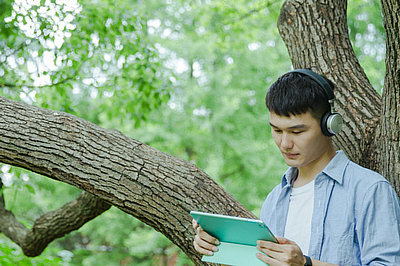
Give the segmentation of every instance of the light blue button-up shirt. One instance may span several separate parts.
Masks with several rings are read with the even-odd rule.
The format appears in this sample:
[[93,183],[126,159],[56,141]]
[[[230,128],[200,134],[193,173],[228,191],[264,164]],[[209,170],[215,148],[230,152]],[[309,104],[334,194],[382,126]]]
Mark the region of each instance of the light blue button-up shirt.
[[[325,168],[315,179],[314,198],[314,210],[312,215],[310,245],[308,253],[309,257],[322,261],[342,265],[400,265],[400,205],[398,196],[388,181],[377,173],[362,167],[350,161],[342,151],[338,151],[335,156]],[[282,182],[269,194],[262,207],[261,214],[261,220],[278,236],[283,236],[287,217],[291,187],[291,180],[297,176],[297,168],[289,168],[282,178]]]

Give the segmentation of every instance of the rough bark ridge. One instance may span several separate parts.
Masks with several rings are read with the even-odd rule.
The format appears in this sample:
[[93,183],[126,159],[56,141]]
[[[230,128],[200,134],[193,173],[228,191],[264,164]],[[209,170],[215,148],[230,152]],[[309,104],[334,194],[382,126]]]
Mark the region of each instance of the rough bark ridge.
[[134,216],[162,233],[170,239],[195,261],[199,263],[199,256],[194,250],[192,244],[194,232],[191,226],[189,211],[194,209],[247,217],[254,216],[195,165],[156,150],[138,141],[128,138],[117,131],[106,130],[69,114],[37,108],[26,104],[0,97],[0,162],[21,167],[80,188]]

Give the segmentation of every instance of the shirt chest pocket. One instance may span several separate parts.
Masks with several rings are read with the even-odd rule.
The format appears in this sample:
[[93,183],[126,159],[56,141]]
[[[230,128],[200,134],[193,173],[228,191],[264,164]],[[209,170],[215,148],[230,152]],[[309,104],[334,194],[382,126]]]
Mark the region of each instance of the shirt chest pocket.
[[323,250],[328,253],[327,255],[335,260],[337,264],[342,265],[358,265],[359,263],[356,259],[356,257],[358,246],[355,233],[355,224],[346,222],[345,219],[326,219],[324,227],[324,233]]

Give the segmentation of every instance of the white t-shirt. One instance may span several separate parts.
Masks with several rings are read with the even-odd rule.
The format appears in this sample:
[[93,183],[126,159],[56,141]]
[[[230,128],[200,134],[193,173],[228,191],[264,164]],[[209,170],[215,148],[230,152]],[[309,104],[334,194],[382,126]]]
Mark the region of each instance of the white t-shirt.
[[313,181],[305,185],[297,188],[292,188],[291,192],[288,212],[286,224],[285,229],[284,237],[297,243],[302,250],[303,254],[307,255],[309,249],[311,230],[311,223],[313,211],[314,203],[314,181]]

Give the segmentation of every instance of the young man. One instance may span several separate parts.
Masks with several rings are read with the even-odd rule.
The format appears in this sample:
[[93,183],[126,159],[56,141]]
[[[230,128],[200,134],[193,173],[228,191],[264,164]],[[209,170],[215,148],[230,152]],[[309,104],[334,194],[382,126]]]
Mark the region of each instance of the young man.
[[[266,241],[258,241],[257,248],[261,251],[256,257],[270,265],[400,265],[400,206],[399,199],[389,182],[380,175],[351,162],[342,151],[335,152],[330,137],[341,130],[341,117],[333,112],[333,84],[323,77],[307,69],[290,71],[280,77],[270,88],[266,97],[266,105],[269,110],[272,135],[289,168],[283,176],[281,183],[269,194],[262,207],[261,219],[277,237],[279,244]],[[194,220],[193,225],[196,230],[194,246],[198,252],[209,255],[218,250],[218,241],[204,231]]]

